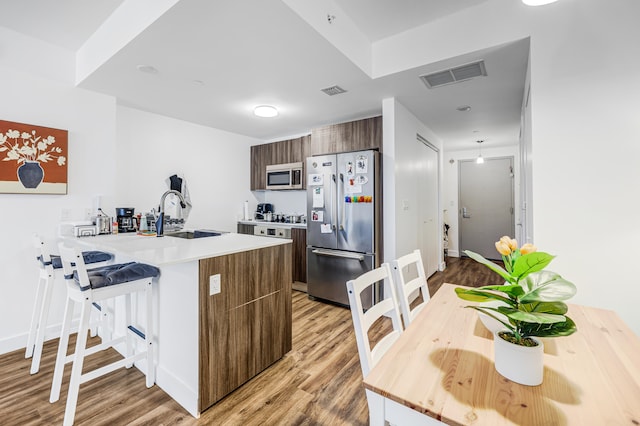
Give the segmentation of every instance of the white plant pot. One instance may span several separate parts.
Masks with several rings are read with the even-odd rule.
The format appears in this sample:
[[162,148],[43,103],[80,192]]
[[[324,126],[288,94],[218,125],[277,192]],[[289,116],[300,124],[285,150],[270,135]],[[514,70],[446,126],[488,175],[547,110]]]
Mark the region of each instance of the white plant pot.
[[494,357],[495,367],[498,373],[510,380],[517,383],[530,386],[536,386],[542,384],[544,367],[543,360],[544,348],[543,344],[539,339],[533,338],[539,345],[531,348],[514,344],[501,338],[496,330],[494,333]]

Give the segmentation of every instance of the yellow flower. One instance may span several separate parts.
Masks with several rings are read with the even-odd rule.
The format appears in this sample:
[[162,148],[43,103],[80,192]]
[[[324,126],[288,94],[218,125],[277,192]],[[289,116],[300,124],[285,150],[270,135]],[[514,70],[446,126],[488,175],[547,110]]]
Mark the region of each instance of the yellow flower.
[[501,237],[500,241],[508,245],[509,249],[513,252],[514,251],[518,248],[517,244],[517,240],[511,238],[507,236],[502,236],[504,237]]
[[501,240],[495,243],[496,248],[498,252],[502,255],[506,256],[510,255],[512,251],[511,250],[508,244]]
[[520,249],[521,254],[523,255],[537,251],[537,247],[530,243],[525,243]]

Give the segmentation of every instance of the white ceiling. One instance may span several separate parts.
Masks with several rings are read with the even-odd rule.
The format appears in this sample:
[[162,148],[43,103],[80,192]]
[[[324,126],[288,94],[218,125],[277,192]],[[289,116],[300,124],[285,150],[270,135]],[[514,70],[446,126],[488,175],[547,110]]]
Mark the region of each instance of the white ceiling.
[[[120,104],[265,140],[271,140],[305,133],[320,125],[356,119],[381,113],[381,100],[393,96],[444,140],[448,149],[476,149],[475,139],[486,139],[485,147],[517,144],[528,48],[527,40],[474,53],[373,80],[280,0],[181,0],[172,8],[82,82],[80,87],[115,96]],[[76,51],[124,0],[0,0],[0,25]],[[424,24],[488,0],[333,0],[338,7],[337,20],[345,13],[371,42]],[[430,90],[418,79],[419,75],[478,60],[485,60],[488,76]],[[258,119],[251,114],[252,106],[265,103],[278,106],[281,115],[274,119]],[[348,93],[330,97],[319,90],[332,85],[341,85]],[[158,74],[141,73],[137,65],[151,65],[158,69]],[[455,110],[459,105],[471,105],[471,111],[462,113]]]

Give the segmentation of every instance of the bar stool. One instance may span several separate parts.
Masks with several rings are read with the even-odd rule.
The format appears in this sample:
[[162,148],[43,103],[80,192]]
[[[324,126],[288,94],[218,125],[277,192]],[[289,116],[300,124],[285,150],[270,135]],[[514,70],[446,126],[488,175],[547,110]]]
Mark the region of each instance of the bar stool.
[[[65,364],[73,362],[64,418],[64,426],[73,424],[80,385],[122,367],[130,368],[138,360],[146,359],[146,385],[149,389],[155,382],[155,363],[152,342],[153,333],[152,290],[153,278],[159,276],[159,269],[153,266],[135,262],[105,266],[87,271],[82,254],[72,247],[67,247],[62,242],[59,246],[65,278],[67,283],[67,298],[61,336],[57,355],[50,398],[52,403],[59,399],[63,373]],[[125,295],[125,329],[123,335],[90,348],[86,348],[90,311],[92,303]],[[123,342],[127,345],[124,358],[83,374],[82,370],[85,357]],[[132,308],[131,293],[144,291],[146,304],[145,311],[146,330],[143,332],[132,325]],[[74,304],[78,303],[82,306],[75,350],[73,354],[66,356]],[[142,339],[145,346],[144,350],[138,351],[134,338]]]
[[[33,241],[36,252],[36,259],[39,271],[39,277],[36,294],[36,300],[32,316],[26,349],[25,358],[33,357],[31,365],[30,374],[36,374],[39,370],[43,344],[45,336],[54,283],[55,279],[61,277],[58,272],[62,272],[62,263],[59,256],[52,255],[46,243],[39,235],[34,235]],[[90,264],[95,267],[105,266],[113,260],[113,254],[99,251],[87,251],[82,253],[85,264]],[[99,314],[98,321],[104,327],[107,322],[106,317],[106,311],[99,305],[95,304],[96,310]]]

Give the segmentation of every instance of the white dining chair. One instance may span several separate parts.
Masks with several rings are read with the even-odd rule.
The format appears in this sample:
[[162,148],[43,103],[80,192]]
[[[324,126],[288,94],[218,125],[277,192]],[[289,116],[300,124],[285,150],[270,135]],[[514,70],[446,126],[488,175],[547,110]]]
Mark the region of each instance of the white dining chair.
[[[394,282],[395,283],[405,328],[412,322],[415,317],[426,305],[430,298],[427,283],[427,278],[425,273],[420,250],[416,249],[411,253],[401,257],[393,261]],[[421,302],[411,307],[412,302],[419,297],[421,296]],[[413,295],[416,292],[420,292],[414,299]]]
[[[400,336],[403,331],[397,300],[393,283],[392,273],[388,263],[383,263],[381,266],[363,274],[357,278],[346,283],[355,332],[363,378],[367,376],[371,370]],[[387,280],[388,285],[385,289],[389,289],[388,294],[383,294],[384,298],[373,305],[365,312],[361,297],[363,291],[370,291],[374,284]],[[392,331],[380,339],[372,349],[368,334],[371,325],[384,316],[389,317],[392,323]],[[374,397],[369,390],[365,389],[369,407],[370,417],[379,411],[379,407],[374,406]]]

